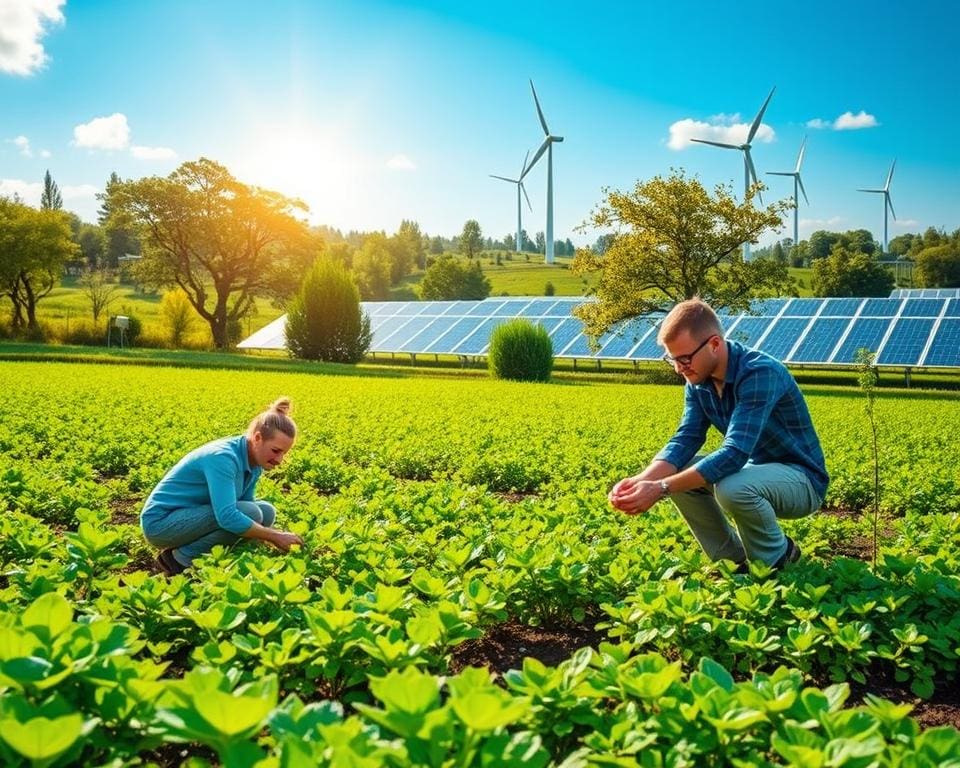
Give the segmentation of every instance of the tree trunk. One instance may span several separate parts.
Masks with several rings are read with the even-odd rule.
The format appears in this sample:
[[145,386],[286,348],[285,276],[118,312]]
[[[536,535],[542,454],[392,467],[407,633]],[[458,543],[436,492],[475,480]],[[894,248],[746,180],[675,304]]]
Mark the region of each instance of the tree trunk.
[[21,275],[21,282],[24,288],[24,295],[27,318],[27,327],[30,329],[36,329],[38,325],[36,317],[36,306],[37,302],[35,292],[29,280],[26,275]]

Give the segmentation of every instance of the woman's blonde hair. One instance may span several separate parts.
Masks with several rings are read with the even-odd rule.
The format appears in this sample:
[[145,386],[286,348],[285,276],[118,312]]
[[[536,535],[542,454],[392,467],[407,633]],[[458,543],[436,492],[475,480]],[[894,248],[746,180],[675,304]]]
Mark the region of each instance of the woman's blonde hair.
[[279,431],[292,439],[296,437],[297,428],[290,416],[292,405],[290,397],[280,397],[265,411],[256,416],[250,423],[246,433],[248,438],[259,432],[264,439],[270,439]]
[[705,302],[698,298],[693,298],[677,304],[668,314],[660,326],[657,337],[657,343],[661,346],[672,341],[681,333],[686,330],[692,338],[702,340],[713,335],[723,335],[720,322],[712,308]]

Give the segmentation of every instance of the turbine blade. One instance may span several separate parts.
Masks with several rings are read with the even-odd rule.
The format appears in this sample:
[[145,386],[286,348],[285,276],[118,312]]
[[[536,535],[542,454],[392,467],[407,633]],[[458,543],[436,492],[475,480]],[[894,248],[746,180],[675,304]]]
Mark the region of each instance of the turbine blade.
[[740,149],[740,146],[736,145],[717,142],[707,140],[697,139],[691,139],[692,142],[701,143],[717,146],[722,148],[735,149]]
[[550,136],[550,133],[539,103],[533,83],[531,78],[530,84],[540,122],[546,136]]
[[519,185],[527,202],[529,210],[532,212],[532,206],[524,186],[522,182],[520,182]]
[[521,176],[520,181],[524,180],[523,179],[536,164],[539,159],[544,153],[550,144],[550,140],[548,136],[542,144],[534,156]]
[[488,174],[493,178],[498,179],[513,183],[518,183],[518,180],[510,179],[509,178],[496,175],[492,174]]
[[521,170],[521,174],[523,174],[525,167],[526,169],[527,161],[528,159],[530,154],[530,150],[527,150],[523,163]]
[[[758,177],[750,154],[749,147],[744,150],[744,160],[750,175],[752,178],[754,184],[758,184]],[[762,195],[758,189],[757,194],[758,199],[762,205]]]
[[892,204],[891,198],[888,191],[885,195],[885,201],[887,206],[889,206],[890,211],[893,217],[896,222],[897,218]]
[[799,187],[808,206],[809,205],[809,201],[803,185],[801,177],[797,173],[797,179]]
[[794,172],[766,172],[767,175],[772,175],[787,176],[792,177],[798,174]]
[[802,143],[798,156],[795,172],[799,174],[804,156],[805,148],[807,137],[805,136]]
[[751,127],[746,143],[750,145],[762,121],[763,115],[772,97],[776,87],[774,86],[757,115]]
[[887,191],[883,189],[866,189],[858,188],[857,191],[863,192],[884,194]]
[[893,176],[896,163],[896,160],[894,160],[891,166],[885,185],[884,189],[889,191],[890,184]]

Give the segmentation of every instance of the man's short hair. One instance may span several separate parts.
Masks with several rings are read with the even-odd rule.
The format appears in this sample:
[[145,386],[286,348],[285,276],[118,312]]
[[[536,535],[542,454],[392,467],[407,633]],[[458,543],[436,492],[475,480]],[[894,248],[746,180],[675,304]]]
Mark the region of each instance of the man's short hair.
[[679,303],[669,312],[658,330],[657,343],[661,346],[673,341],[682,331],[687,331],[692,338],[702,340],[714,335],[723,335],[720,322],[712,308],[705,302],[698,298],[694,298]]

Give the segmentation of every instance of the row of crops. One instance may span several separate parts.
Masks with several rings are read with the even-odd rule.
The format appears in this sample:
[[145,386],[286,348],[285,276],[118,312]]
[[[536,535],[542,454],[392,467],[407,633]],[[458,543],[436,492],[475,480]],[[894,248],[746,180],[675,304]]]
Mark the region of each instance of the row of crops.
[[[960,732],[951,727],[923,728],[910,716],[911,706],[873,696],[877,680],[925,700],[957,686],[960,651],[960,478],[951,444],[960,427],[958,400],[947,396],[883,397],[879,402],[883,496],[881,560],[876,567],[853,556],[872,528],[857,510],[868,501],[873,481],[858,395],[826,389],[808,394],[834,480],[829,505],[845,514],[823,514],[790,525],[806,558],[776,577],[760,567],[742,576],[706,561],[669,505],[632,519],[608,509],[605,490],[658,449],[679,417],[680,388],[615,385],[510,385],[479,381],[337,377],[50,364],[0,363],[0,762],[11,765],[177,765],[182,758],[234,766],[676,766],[731,765],[960,766]],[[242,431],[249,417],[280,393],[293,396],[301,437],[286,463],[261,483],[261,494],[278,505],[284,526],[304,536],[306,547],[286,557],[246,544],[202,558],[193,574],[168,580],[155,574],[134,515],[153,483],[186,451],[210,438]],[[457,662],[458,649],[479,643],[507,621],[595,626],[607,639],[552,668],[530,658],[500,678]]]

